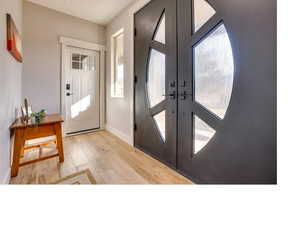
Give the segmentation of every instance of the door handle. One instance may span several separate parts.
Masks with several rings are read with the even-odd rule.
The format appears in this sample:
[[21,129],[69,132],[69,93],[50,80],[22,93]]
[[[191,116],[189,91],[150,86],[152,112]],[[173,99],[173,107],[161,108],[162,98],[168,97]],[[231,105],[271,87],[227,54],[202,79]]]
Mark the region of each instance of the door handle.
[[184,100],[188,97],[186,96],[192,96],[192,94],[190,94],[185,91],[183,93],[179,94],[180,98],[180,100]]
[[169,94],[165,95],[162,96],[170,97],[170,99],[175,99],[176,97],[176,92],[174,91]]
[[72,93],[66,93],[66,96],[70,96],[74,94]]
[[66,90],[70,90],[70,84],[66,84]]

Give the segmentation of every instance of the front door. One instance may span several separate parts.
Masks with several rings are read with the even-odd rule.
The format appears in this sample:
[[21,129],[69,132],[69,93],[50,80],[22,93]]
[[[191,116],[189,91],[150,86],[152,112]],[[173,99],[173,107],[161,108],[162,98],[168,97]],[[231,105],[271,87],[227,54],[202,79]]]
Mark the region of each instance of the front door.
[[[137,82],[135,88],[135,116],[136,120],[135,145],[145,151],[153,154],[164,162],[172,162],[172,166],[198,183],[276,183],[276,1],[272,0],[239,0],[185,0],[169,1],[153,0],[135,15],[136,36],[135,41],[135,72]],[[161,104],[165,107],[153,112],[150,97],[159,92],[156,96],[161,98],[164,93],[166,98]],[[162,131],[166,135],[164,139],[158,138]],[[162,17],[163,13],[169,13],[173,17]],[[165,40],[164,45],[158,44],[156,40]],[[163,31],[158,30],[162,23],[165,27]],[[173,71],[167,70],[174,67]],[[170,54],[171,48],[174,53]]]
[[66,134],[72,134],[84,131],[87,131],[100,128],[100,112],[99,73],[99,52],[78,48],[68,47],[66,57],[67,57],[66,73],[66,85],[64,93],[66,105],[65,103],[66,120],[64,124],[64,129]]
[[158,1],[153,1],[135,15],[135,26],[137,31],[135,39],[135,71],[136,75],[135,98],[135,123],[136,121],[135,144],[137,147],[158,158],[171,166],[176,167],[177,117],[176,83],[177,81],[177,62],[176,19],[176,5],[173,0],[160,0]]

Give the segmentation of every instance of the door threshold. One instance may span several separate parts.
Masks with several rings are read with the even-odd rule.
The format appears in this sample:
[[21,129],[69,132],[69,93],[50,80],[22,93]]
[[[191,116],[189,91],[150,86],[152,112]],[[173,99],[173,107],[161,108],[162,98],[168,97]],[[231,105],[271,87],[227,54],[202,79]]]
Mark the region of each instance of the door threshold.
[[197,184],[201,184],[201,182],[197,179],[180,170],[171,164],[161,159],[154,154],[142,148],[135,144],[134,143],[134,147],[139,150],[156,160],[158,161],[169,168],[173,170],[179,174],[192,182],[192,183]]
[[66,137],[74,136],[84,134],[95,132],[100,131],[105,129],[99,128],[93,128],[95,129],[91,129],[79,131],[70,133],[66,133],[65,136]]

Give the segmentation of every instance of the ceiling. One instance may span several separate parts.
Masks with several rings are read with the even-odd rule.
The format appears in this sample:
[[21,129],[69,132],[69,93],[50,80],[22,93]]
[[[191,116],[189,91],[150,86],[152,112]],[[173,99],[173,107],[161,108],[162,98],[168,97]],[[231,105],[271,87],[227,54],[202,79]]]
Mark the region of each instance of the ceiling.
[[63,13],[84,19],[96,23],[103,25],[106,25],[116,16],[124,9],[134,2],[139,0],[26,0],[28,1],[48,8],[56,10]]

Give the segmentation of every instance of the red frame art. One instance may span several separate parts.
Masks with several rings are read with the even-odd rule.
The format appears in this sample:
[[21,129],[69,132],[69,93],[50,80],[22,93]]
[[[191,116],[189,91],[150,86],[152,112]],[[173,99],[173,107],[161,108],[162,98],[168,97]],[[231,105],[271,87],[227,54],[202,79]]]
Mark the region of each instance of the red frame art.
[[7,16],[7,49],[11,54],[18,62],[22,62],[23,61],[22,56],[22,42],[21,37],[12,18],[8,13]]

